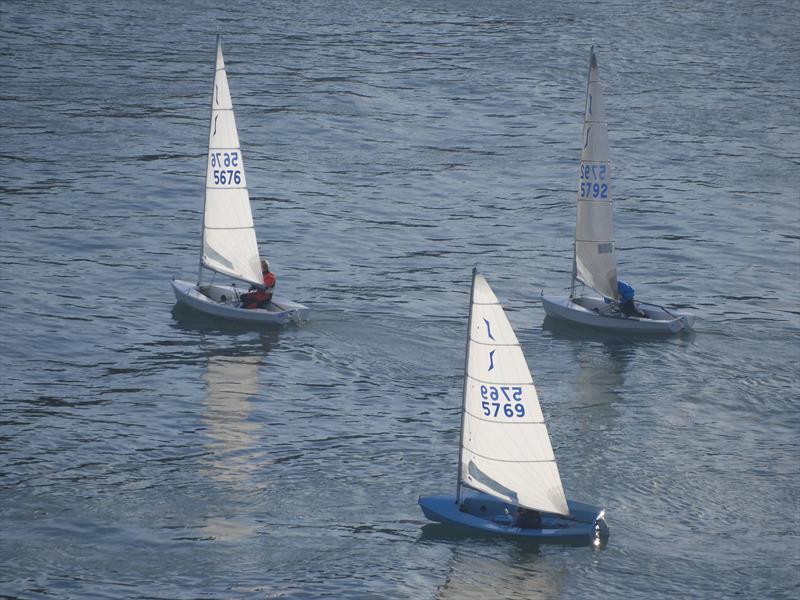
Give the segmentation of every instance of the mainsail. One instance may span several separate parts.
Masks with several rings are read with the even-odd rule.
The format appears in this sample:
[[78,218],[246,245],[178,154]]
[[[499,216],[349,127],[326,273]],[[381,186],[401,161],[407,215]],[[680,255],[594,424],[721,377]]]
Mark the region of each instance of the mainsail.
[[501,305],[484,277],[474,272],[468,341],[460,470],[462,482],[469,487],[482,491],[519,506],[564,515],[569,512],[557,466],[531,374],[516,336]]
[[592,47],[590,57],[590,67],[587,87],[583,133],[583,146],[580,165],[575,242],[574,274],[576,278],[606,297],[618,299],[616,262],[615,258],[612,213],[611,167],[609,160],[608,132],[596,57]]
[[260,268],[258,246],[252,217],[243,161],[226,73],[221,44],[217,39],[216,60],[209,139],[204,212],[201,266],[231,277],[256,284],[263,284]]

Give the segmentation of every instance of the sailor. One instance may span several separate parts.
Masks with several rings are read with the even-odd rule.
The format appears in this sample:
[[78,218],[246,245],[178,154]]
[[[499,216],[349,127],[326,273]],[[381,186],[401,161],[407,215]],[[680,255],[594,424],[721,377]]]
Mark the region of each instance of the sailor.
[[272,299],[273,293],[277,278],[271,271],[268,259],[262,258],[260,262],[264,286],[262,289],[253,285],[247,293],[241,296],[242,304],[242,308],[248,309],[263,308],[267,306]]
[[618,290],[620,297],[618,302],[622,313],[627,316],[646,317],[646,314],[637,308],[634,302],[634,298],[635,292],[633,287],[623,280],[619,278],[618,283]]
[[277,279],[275,275],[270,270],[270,265],[268,259],[264,258],[261,261],[261,268],[263,279],[264,284],[268,295],[268,302],[272,297],[274,288],[276,284]]
[[531,529],[542,529],[541,512],[536,510],[519,507],[516,512],[515,525],[520,528]]

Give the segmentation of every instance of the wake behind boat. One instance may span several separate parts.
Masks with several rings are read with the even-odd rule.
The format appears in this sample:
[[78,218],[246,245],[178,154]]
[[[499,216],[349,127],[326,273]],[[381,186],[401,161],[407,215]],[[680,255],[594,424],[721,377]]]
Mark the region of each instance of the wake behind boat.
[[419,503],[426,517],[434,521],[481,532],[540,541],[581,541],[595,543],[608,532],[602,508],[566,499],[558,469],[532,377],[520,345],[503,309],[485,278],[473,270],[462,404],[457,485],[455,494],[419,497]]
[[[209,137],[200,264],[197,282],[174,279],[172,285],[176,301],[208,315],[254,324],[284,324],[308,319],[309,307],[292,301],[271,296],[276,277],[269,271],[269,262],[259,256],[258,243],[253,221],[242,156],[220,41],[217,37],[215,71]],[[218,274],[232,281],[228,283],[214,283],[213,278]],[[212,273],[211,282],[202,282],[206,269]]]
[[[583,135],[584,144],[581,155],[572,277],[569,297],[542,296],[542,302],[547,316],[579,324],[614,330],[651,333],[672,333],[693,328],[694,317],[654,304],[635,301],[633,288],[618,279],[613,226],[612,201],[612,172],[609,157],[608,131],[596,57],[592,46],[585,104]],[[576,294],[577,284],[595,290],[600,296]]]

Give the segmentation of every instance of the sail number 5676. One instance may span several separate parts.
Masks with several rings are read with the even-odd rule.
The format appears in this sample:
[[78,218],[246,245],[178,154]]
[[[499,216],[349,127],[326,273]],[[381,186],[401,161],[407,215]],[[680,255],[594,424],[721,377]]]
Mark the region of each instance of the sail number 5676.
[[215,185],[241,185],[241,172],[239,168],[239,152],[212,152],[210,155],[211,159],[212,173]]
[[525,408],[522,402],[522,388],[515,386],[502,386],[498,387],[494,386],[480,385],[481,396],[484,400],[481,404],[484,415],[496,417],[503,415],[510,418],[515,416],[520,417],[525,416]]
[[241,175],[239,170],[227,169],[229,170],[214,170],[212,173],[215,185],[229,185],[233,184],[237,185],[241,184]]
[[230,167],[238,167],[239,156],[238,152],[211,152],[211,163],[213,168],[222,167],[228,168]]

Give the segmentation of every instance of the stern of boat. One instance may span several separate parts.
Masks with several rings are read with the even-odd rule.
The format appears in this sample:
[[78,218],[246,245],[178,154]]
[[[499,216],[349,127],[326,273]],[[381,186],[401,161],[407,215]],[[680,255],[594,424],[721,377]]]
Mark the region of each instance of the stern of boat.
[[609,528],[605,518],[605,509],[592,505],[572,500],[568,500],[568,506],[570,510],[569,518],[576,521],[593,525],[593,543],[598,546],[607,539],[609,535]]
[[681,320],[682,328],[687,331],[693,329],[695,322],[695,315],[680,314]]

